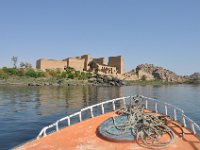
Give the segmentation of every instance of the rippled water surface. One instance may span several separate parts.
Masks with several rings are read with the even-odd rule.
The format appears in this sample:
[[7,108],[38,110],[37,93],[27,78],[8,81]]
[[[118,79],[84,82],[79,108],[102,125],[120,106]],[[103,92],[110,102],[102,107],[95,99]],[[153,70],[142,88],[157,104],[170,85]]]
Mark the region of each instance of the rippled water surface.
[[13,147],[23,143],[31,139],[36,137],[39,132],[43,127],[52,123],[59,119],[80,109],[86,106],[99,102],[118,97],[127,96],[138,94],[159,99],[175,105],[185,110],[185,113],[200,125],[200,86],[194,85],[173,85],[153,86],[147,85],[149,86],[136,86],[114,87],[101,87],[85,86],[63,87],[37,87],[15,86],[0,86],[0,149],[9,149]]

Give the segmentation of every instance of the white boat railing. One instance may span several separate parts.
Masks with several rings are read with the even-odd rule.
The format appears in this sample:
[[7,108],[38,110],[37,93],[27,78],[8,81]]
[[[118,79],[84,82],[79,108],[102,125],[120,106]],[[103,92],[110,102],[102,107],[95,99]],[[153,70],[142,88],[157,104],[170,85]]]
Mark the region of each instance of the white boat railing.
[[[143,96],[142,96],[145,101],[145,108],[165,115],[168,116],[176,121],[177,121],[183,125],[183,127],[187,127],[192,133],[198,136],[200,136],[200,126],[187,116],[185,115],[183,110],[182,109],[177,107],[178,106],[171,105],[173,104],[164,103],[156,99],[150,98]],[[149,109],[148,106],[148,105],[150,101],[153,102],[154,107],[154,111],[153,109]],[[158,109],[158,104],[160,104],[161,109],[164,105],[164,113],[159,112]],[[172,111],[171,114],[169,114],[169,109],[173,110]],[[178,119],[178,112],[179,114],[180,119]]]
[[[105,113],[105,106],[109,104],[112,104],[112,109],[109,110],[109,112],[117,110],[116,109],[116,103],[119,102],[119,105],[122,106],[126,105],[134,96],[126,96],[128,97],[123,97],[110,100],[106,101],[96,104],[86,107],[80,110],[80,111],[65,117],[58,120],[54,123],[50,125],[43,128],[38,135],[37,138],[38,139],[51,133],[55,131],[59,131],[61,129],[59,125],[60,124],[65,121],[67,121],[67,126],[70,126],[71,124],[71,120],[72,118],[77,116],[79,121],[79,122],[83,121],[83,112],[88,111],[89,111],[90,116],[91,118],[95,117],[94,110],[96,107],[100,107],[101,112],[97,115],[96,116],[107,113],[106,111]],[[189,129],[193,132],[193,134],[200,136],[200,127],[195,122],[185,115],[183,110],[173,105],[166,103],[164,103],[156,99],[150,98],[143,96],[141,96],[145,104],[145,108],[155,112],[163,114],[170,117],[176,121],[180,122],[183,126],[188,128]],[[48,132],[48,130],[51,130],[51,132]]]

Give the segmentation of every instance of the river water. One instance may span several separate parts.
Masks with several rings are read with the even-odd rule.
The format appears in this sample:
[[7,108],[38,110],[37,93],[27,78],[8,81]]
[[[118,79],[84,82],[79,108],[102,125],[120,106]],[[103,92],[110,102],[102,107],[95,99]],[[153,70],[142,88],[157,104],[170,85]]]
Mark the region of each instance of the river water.
[[150,85],[142,86],[137,85],[137,86],[109,87],[80,86],[64,87],[38,87],[16,86],[0,86],[0,150],[9,149],[23,143],[27,141],[36,137],[39,132],[44,126],[48,125],[65,116],[72,113],[77,111],[86,106],[100,102],[118,97],[134,95],[139,94],[149,97],[157,98],[162,101],[170,103],[184,109],[185,113],[198,124],[200,125],[200,85],[179,85],[160,85],[154,86]]

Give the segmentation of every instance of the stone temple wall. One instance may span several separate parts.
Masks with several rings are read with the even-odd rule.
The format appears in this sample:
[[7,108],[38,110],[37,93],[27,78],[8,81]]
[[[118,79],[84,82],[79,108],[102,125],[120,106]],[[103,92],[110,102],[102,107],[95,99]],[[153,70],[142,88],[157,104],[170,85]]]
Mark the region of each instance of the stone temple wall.
[[68,58],[67,61],[67,67],[71,67],[75,69],[77,71],[82,71],[80,72],[84,71],[84,69],[85,59],[77,58]]
[[39,69],[43,70],[50,69],[58,69],[62,71],[64,71],[64,68],[67,66],[67,62],[65,61],[59,60],[45,59],[41,59],[37,60],[36,64],[36,68]]
[[85,60],[84,65],[84,71],[87,71],[91,68],[87,65],[93,60],[92,56],[91,56],[87,54],[88,55],[82,55],[81,58]]
[[108,67],[109,66],[116,67],[117,69],[117,73],[120,74],[124,74],[124,60],[122,56],[117,56],[115,57],[109,57]]

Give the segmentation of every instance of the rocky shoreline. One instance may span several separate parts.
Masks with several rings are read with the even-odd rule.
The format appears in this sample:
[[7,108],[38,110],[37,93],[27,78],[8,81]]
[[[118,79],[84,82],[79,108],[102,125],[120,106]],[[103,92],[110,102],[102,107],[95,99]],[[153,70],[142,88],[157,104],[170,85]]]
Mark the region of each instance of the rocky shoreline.
[[100,86],[121,86],[126,85],[125,81],[122,80],[118,78],[113,76],[105,75],[98,74],[92,78],[91,78],[87,81],[93,85]]
[[200,73],[195,73],[189,76],[181,76],[171,71],[161,67],[155,66],[152,64],[141,64],[131,71],[126,73],[122,75],[115,76],[102,74],[97,73],[84,80],[76,79],[78,78],[71,79],[67,78],[45,77],[36,77],[14,76],[10,76],[9,78],[5,79],[0,79],[0,85],[13,85],[34,86],[79,86],[83,85],[100,86],[120,86],[141,85],[147,85],[152,84],[150,85],[175,84],[184,84],[182,83],[191,84],[200,84]]
[[181,84],[199,84],[200,82],[196,83],[197,82],[183,82],[185,83],[179,82],[168,82],[160,80],[152,80],[148,81],[136,80],[128,80],[130,81],[125,80],[121,80],[115,77],[109,76],[100,76],[96,77],[93,77],[88,80],[80,80],[72,79],[68,80],[64,79],[50,79],[46,78],[42,79],[31,79],[33,78],[25,79],[20,79],[4,80],[0,80],[0,86],[25,86],[34,87],[51,86],[58,87],[63,86],[61,87],[74,86],[92,86],[111,87],[129,86],[136,85],[162,85]]
[[6,80],[0,80],[0,85],[13,85],[31,86],[35,86],[33,87],[42,86],[82,86],[86,85],[97,86],[122,86],[127,84],[123,81],[117,78],[112,76],[102,75],[97,75],[87,80],[68,79],[64,79],[48,78],[19,78],[19,77]]

